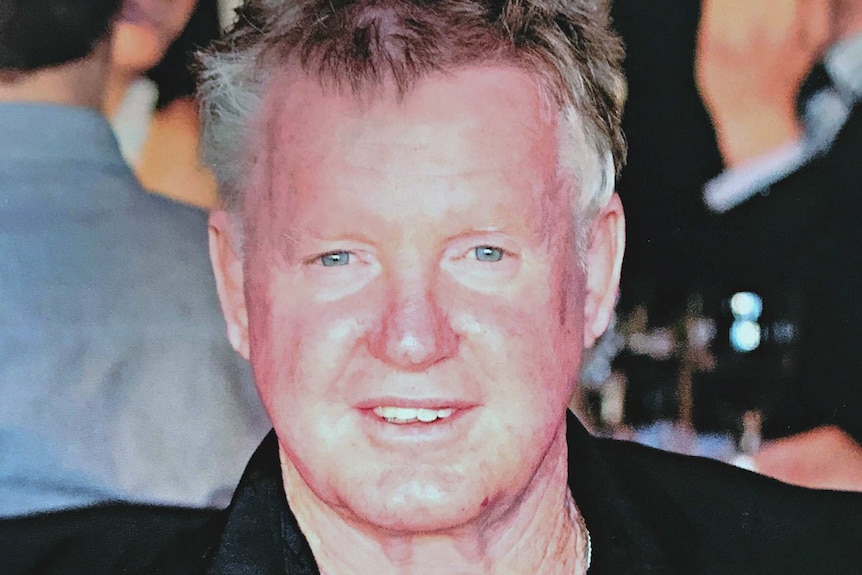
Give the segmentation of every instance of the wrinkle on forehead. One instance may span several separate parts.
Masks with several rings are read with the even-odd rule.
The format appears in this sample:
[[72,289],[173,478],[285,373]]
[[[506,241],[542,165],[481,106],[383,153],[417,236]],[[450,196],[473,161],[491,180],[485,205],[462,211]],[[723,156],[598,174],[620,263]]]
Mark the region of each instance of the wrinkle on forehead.
[[[414,182],[425,179],[439,186],[448,178],[493,177],[502,163],[537,162],[544,164],[544,181],[530,183],[531,191],[541,197],[540,221],[530,223],[544,231],[557,229],[552,222],[562,216],[571,219],[571,184],[559,168],[557,149],[559,114],[554,113],[535,79],[515,67],[469,67],[470,74],[483,76],[486,86],[502,77],[512,83],[529,83],[531,89],[502,89],[495,92],[519,113],[508,115],[508,125],[482,109],[481,92],[464,91],[457,96],[467,102],[474,100],[471,106],[446,106],[452,97],[452,83],[457,81],[457,74],[437,74],[422,81],[409,93],[402,97],[393,85],[360,99],[349,91],[339,92],[318,82],[297,69],[286,70],[273,85],[267,97],[262,128],[265,132],[263,192],[256,217],[267,218],[289,214],[291,201],[300,192],[295,185],[301,177],[326,178],[331,175],[326,168],[314,174],[301,174],[305,163],[326,166],[327,162],[355,170],[375,170],[393,145],[414,150],[421,161],[387,167],[394,179]],[[485,126],[491,126],[498,137],[482,140],[483,145],[496,148],[490,156],[473,157],[458,146],[470,147],[470,138],[481,134]],[[418,206],[433,211],[433,199],[433,194],[414,199]],[[281,241],[290,241],[290,230],[280,229]],[[392,115],[404,117],[404,122],[392,121]],[[327,99],[332,105],[319,106],[321,99]],[[415,112],[418,108],[422,113],[418,122]],[[312,130],[316,137],[306,137]]]

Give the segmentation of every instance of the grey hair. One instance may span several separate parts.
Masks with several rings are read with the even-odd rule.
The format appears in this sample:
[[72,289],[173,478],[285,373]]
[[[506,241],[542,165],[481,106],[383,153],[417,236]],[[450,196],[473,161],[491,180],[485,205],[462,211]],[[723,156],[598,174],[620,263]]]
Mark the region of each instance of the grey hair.
[[471,64],[502,63],[518,66],[535,77],[547,100],[560,112],[560,166],[576,183],[578,219],[590,220],[605,204],[613,192],[616,176],[624,163],[626,146],[619,124],[627,91],[621,68],[623,52],[620,40],[610,29],[607,0],[247,0],[237,12],[236,24],[223,40],[199,55],[203,160],[215,171],[222,206],[232,212],[239,210],[257,153],[254,123],[261,113],[264,99],[279,70],[295,62],[322,85],[361,94],[392,80],[402,96],[421,78],[433,72],[450,72]]

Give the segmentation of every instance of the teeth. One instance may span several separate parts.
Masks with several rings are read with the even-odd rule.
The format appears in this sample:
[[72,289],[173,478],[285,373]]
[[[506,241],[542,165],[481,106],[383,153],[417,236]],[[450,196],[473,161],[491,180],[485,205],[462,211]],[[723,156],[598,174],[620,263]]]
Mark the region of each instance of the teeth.
[[386,406],[379,406],[374,409],[375,414],[391,423],[413,423],[417,421],[428,423],[451,416],[455,409],[449,408],[435,410],[433,409],[423,409],[405,408]]
[[418,411],[416,417],[421,421],[426,423],[431,422],[437,419],[437,412],[425,409],[416,410]]

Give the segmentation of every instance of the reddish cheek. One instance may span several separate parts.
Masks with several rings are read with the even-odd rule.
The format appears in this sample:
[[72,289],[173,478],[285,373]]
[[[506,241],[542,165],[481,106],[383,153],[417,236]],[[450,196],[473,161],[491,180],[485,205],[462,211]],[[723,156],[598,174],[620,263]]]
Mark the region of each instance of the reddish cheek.
[[297,354],[298,340],[289,336],[285,329],[287,322],[283,320],[276,319],[250,325],[250,336],[251,362],[256,382],[265,403],[271,403],[270,398],[278,395],[285,385],[292,381],[295,368],[293,359]]
[[269,312],[269,320],[265,332],[268,343],[270,373],[277,369],[279,379],[303,379],[309,362],[316,363],[325,368],[337,368],[363,344],[370,328],[375,322],[374,298],[360,293],[342,300],[327,302],[317,302],[305,294],[285,291]]
[[534,383],[544,382],[568,385],[577,375],[583,335],[578,335],[579,316],[575,304],[576,297],[542,284],[541,288],[526,291],[514,299],[484,300],[476,303],[471,312],[476,322],[480,324],[483,330],[496,332],[497,339],[509,350],[507,357],[516,364],[521,376],[533,379]]
[[[268,394],[277,394],[279,388],[292,379],[300,340],[297,336],[303,329],[292,311],[280,295],[284,293],[276,281],[268,282],[264,281],[248,286],[246,299],[248,310],[250,358],[257,385],[265,401]],[[275,279],[266,273],[262,278]]]
[[469,318],[467,325],[475,325],[476,333],[463,334],[468,345],[493,346],[495,356],[506,355],[501,361],[507,361],[518,371],[529,370],[534,376],[541,367],[544,354],[552,342],[548,335],[557,329],[551,315],[550,322],[541,308],[530,306],[531,298],[525,294],[514,299],[481,296],[461,302],[465,317]]

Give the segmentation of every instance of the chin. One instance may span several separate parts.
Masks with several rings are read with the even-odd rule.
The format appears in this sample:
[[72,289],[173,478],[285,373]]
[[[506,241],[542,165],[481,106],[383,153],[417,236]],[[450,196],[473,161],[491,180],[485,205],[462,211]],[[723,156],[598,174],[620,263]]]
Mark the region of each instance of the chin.
[[405,504],[401,508],[381,510],[375,513],[372,509],[370,516],[363,518],[369,523],[382,530],[402,534],[440,533],[449,532],[460,529],[474,522],[482,516],[477,510],[465,510],[462,506],[455,505],[432,508],[420,505],[413,506]]
[[373,499],[366,499],[367,504],[354,510],[363,521],[385,530],[406,533],[424,533],[448,531],[460,528],[484,516],[487,510],[488,498],[480,493],[469,492],[462,489],[447,490],[432,482],[412,482],[390,489],[374,490]]

